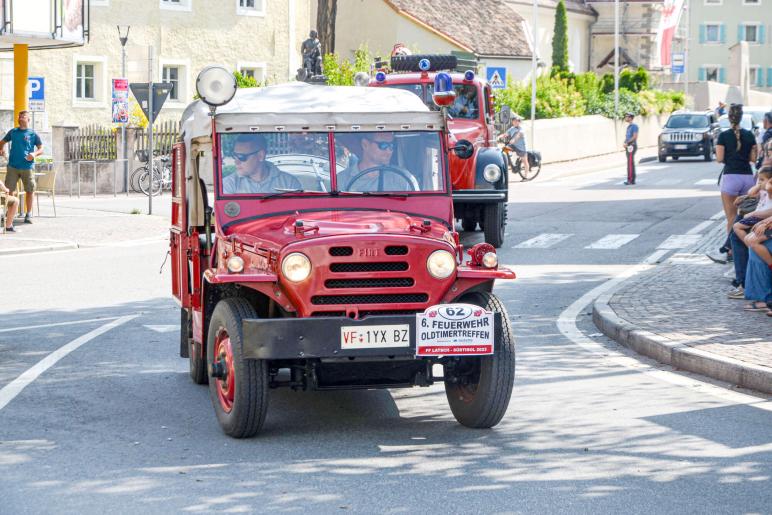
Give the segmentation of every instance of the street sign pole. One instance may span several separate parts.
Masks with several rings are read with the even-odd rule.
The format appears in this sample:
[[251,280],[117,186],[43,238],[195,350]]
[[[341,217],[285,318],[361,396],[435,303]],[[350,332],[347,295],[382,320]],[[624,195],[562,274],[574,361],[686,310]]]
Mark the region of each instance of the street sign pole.
[[684,52],[684,86],[685,106],[688,106],[689,78],[689,56],[688,58],[689,50],[690,24],[690,12],[689,1],[686,0],[684,8],[686,11],[686,32]]
[[530,116],[531,120],[530,137],[530,144],[532,149],[535,149],[535,125],[536,103],[536,85],[537,63],[537,50],[538,40],[537,35],[538,13],[538,0],[533,0],[532,23],[532,52],[531,75],[531,84],[532,88],[531,95],[531,111]]
[[149,74],[148,89],[148,112],[150,113],[148,117],[148,168],[149,172],[148,199],[148,214],[152,216],[153,182],[155,178],[154,173],[154,156],[153,133],[154,111],[153,101],[154,97],[153,66],[153,48],[151,45],[148,50],[148,70]]
[[615,120],[619,114],[619,0],[615,0],[614,3],[614,100]]

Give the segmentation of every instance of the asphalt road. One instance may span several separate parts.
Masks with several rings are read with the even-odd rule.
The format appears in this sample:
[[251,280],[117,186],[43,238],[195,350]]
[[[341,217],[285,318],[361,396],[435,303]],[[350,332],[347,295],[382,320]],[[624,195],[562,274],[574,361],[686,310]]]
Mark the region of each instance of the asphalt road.
[[[422,389],[325,393],[274,391],[263,434],[241,442],[221,434],[206,389],[189,382],[186,360],[178,357],[178,308],[169,295],[168,267],[158,275],[167,247],[163,242],[116,248],[95,248],[34,255],[0,257],[4,273],[0,333],[0,513],[344,512],[385,513],[709,512],[714,513],[769,512],[772,501],[772,403],[770,399],[676,372],[632,355],[598,334],[590,319],[588,301],[607,280],[646,260],[664,259],[693,242],[720,208],[714,182],[718,165],[684,161],[643,165],[637,187],[622,186],[623,170],[513,184],[506,241],[499,260],[515,269],[519,279],[496,287],[509,310],[518,340],[516,384],[507,417],[493,430],[469,430],[458,425],[450,414],[441,385]],[[464,236],[466,244],[482,240],[479,233]]]

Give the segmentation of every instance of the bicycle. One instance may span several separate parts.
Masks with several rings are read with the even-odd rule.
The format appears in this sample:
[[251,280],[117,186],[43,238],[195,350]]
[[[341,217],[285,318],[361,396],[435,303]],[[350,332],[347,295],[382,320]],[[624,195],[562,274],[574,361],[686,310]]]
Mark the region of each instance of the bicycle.
[[152,181],[147,164],[143,167],[144,171],[139,175],[138,184],[141,192],[147,195],[151,194],[154,196],[159,194],[165,190],[171,190],[172,182],[171,158],[167,156],[163,156],[157,159],[162,162],[160,169],[154,162],[153,167]]
[[528,151],[527,154],[530,166],[528,172],[525,171],[522,162],[522,158],[518,156],[513,165],[512,160],[512,156],[515,152],[509,147],[505,145],[502,149],[505,155],[508,169],[513,173],[517,173],[521,178],[523,182],[532,180],[536,178],[540,172],[541,168],[541,153],[534,151]]

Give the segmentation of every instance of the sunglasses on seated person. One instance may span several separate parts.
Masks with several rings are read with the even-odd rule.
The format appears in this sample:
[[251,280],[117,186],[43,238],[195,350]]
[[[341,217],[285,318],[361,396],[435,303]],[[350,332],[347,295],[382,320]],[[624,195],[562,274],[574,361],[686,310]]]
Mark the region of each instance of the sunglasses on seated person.
[[392,142],[378,141],[374,140],[367,138],[365,138],[369,141],[377,145],[380,150],[383,151],[388,150],[392,151],[394,150],[395,142],[391,141]]
[[247,161],[250,157],[260,152],[263,149],[259,149],[255,151],[250,153],[244,153],[232,152],[232,156],[236,159],[242,162],[243,162]]

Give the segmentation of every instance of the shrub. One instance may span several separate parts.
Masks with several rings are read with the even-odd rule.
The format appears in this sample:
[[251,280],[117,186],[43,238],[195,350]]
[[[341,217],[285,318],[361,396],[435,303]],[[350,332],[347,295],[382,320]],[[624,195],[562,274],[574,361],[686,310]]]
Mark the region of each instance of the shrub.
[[554,28],[552,42],[552,66],[559,71],[568,72],[568,37],[567,33],[568,29],[567,14],[564,0],[559,0],[555,14]]
[[327,85],[354,85],[354,75],[360,71],[369,72],[372,57],[366,45],[362,45],[355,51],[353,63],[346,59],[342,59],[336,54],[332,53],[323,55],[323,72],[327,78]]

